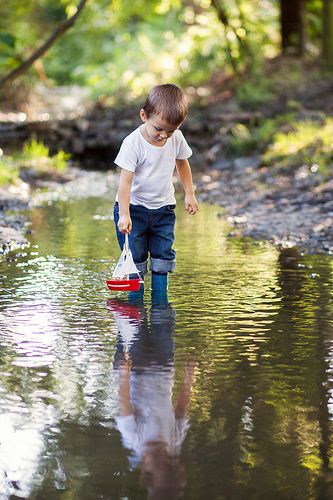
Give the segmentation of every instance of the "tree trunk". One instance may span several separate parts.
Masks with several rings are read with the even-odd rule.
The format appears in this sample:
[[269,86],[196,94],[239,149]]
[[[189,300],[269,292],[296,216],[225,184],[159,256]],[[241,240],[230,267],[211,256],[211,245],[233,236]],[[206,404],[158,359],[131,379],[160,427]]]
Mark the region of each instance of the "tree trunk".
[[323,57],[325,66],[329,69],[333,69],[333,0],[324,0],[323,11]]
[[305,0],[280,0],[280,19],[281,27],[282,49],[283,53],[288,53],[295,54],[299,56],[303,56],[305,51],[306,26],[305,19]]
[[42,45],[25,61],[0,80],[0,89],[7,83],[15,79],[27,71],[34,63],[36,61],[43,56],[56,41],[59,37],[63,35],[68,29],[72,27],[75,22],[86,4],[87,0],[81,0],[77,8],[76,13],[61,24],[51,35],[46,41],[43,45]]

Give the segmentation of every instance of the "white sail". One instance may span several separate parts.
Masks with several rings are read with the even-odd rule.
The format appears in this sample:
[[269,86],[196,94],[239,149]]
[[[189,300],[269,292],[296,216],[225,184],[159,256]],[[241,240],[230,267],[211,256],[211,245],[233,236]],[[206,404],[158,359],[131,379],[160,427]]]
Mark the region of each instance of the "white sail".
[[131,274],[138,274],[139,276],[139,271],[136,266],[134,262],[133,257],[128,245],[128,237],[126,234],[124,247],[118,262],[114,270],[113,274],[113,278],[122,278],[126,277]]

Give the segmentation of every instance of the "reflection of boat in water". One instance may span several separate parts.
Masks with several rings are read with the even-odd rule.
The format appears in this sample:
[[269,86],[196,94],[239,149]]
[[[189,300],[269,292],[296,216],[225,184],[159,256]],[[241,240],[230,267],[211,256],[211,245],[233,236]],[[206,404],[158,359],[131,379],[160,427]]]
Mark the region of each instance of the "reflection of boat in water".
[[112,312],[117,326],[118,334],[117,351],[119,350],[128,356],[128,351],[134,337],[138,335],[140,324],[140,320],[144,312],[143,307],[138,306],[126,301],[118,299],[109,299],[107,302],[108,307]]
[[[189,427],[187,412],[193,379],[194,367],[191,376],[185,376],[176,403],[172,401],[174,381],[174,351],[173,334],[175,326],[175,312],[170,304],[152,306],[149,313],[143,306],[139,307],[124,301],[115,300],[107,302],[117,321],[119,334],[114,366],[119,371],[119,405],[120,413],[116,421],[125,447],[130,451],[129,459],[130,469],[139,467],[141,481],[152,498],[178,498],[185,485],[184,469],[179,460],[182,445]],[[127,327],[124,321],[127,314]]]

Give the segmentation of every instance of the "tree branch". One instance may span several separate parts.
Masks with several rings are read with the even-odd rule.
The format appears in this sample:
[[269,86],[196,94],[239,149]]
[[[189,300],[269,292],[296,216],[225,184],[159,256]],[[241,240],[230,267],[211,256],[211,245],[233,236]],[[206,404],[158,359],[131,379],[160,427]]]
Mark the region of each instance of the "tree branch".
[[223,24],[226,37],[227,51],[229,57],[229,61],[232,67],[236,74],[238,71],[237,64],[233,56],[232,55],[232,51],[230,42],[227,35],[228,30],[231,29],[226,11],[225,10],[220,3],[219,0],[211,0],[211,3],[216,12],[218,18],[221,23]]
[[[242,39],[237,32],[230,23],[228,15],[226,10],[222,4],[220,0],[211,0],[211,4],[216,11],[217,16],[220,22],[223,24],[226,36],[227,49],[231,65],[236,73],[238,72],[238,64],[235,59],[232,55],[232,48],[227,35],[229,31],[233,33],[237,41],[240,53],[244,55],[245,59],[245,63],[247,58],[252,59],[252,55],[249,47],[245,40]],[[244,26],[244,17],[242,13],[241,7],[236,0],[236,4],[239,12],[239,20],[241,21],[241,25]]]
[[229,22],[228,17],[225,10],[223,8],[219,1],[215,0],[211,0],[211,3],[212,5],[215,9],[217,13],[218,18],[227,29],[229,26]]
[[79,3],[75,14],[62,23],[38,49],[25,61],[0,80],[0,88],[10,81],[12,81],[25,72],[31,67],[36,60],[40,59],[55,42],[61,36],[69,29],[73,26],[86,4],[87,0],[81,0]]

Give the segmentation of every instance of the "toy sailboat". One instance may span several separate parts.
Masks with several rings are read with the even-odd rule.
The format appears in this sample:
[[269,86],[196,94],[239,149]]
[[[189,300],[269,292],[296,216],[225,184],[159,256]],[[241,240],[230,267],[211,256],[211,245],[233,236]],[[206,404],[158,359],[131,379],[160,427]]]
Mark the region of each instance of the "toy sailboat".
[[[120,257],[118,262],[115,268],[111,279],[106,281],[107,287],[112,291],[139,291],[140,285],[143,281],[140,276],[139,271],[134,263],[132,254],[129,248],[128,235],[126,233],[124,246]],[[137,275],[137,278],[130,278],[131,275]]]

